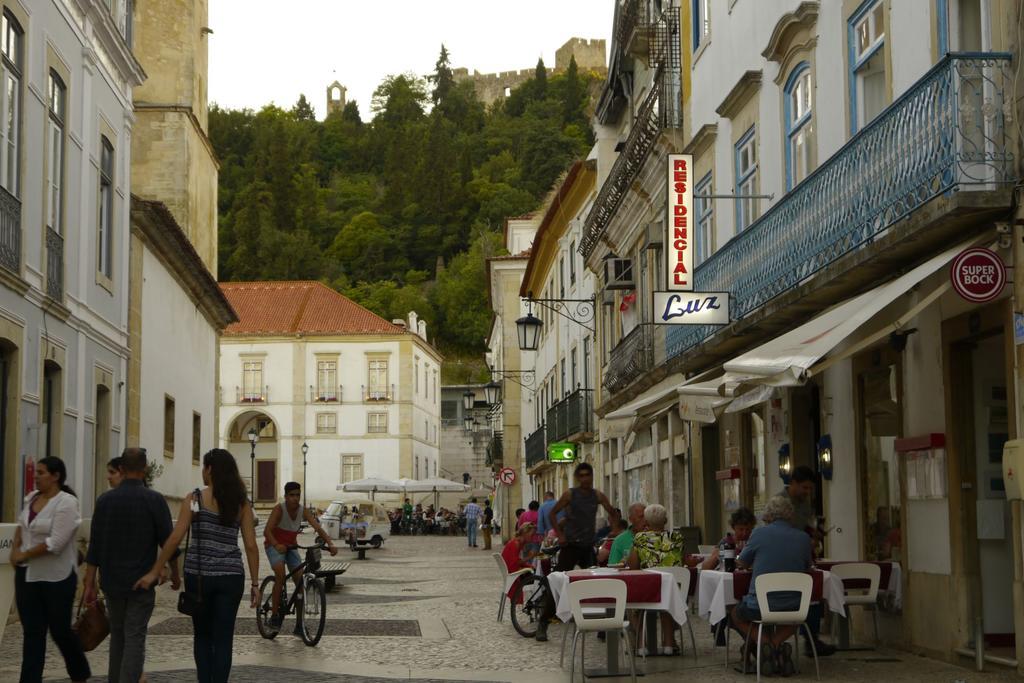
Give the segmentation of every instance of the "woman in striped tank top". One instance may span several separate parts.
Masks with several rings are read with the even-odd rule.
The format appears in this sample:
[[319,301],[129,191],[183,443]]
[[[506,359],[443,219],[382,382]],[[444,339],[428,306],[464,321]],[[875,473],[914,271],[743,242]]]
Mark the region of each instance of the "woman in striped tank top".
[[237,539],[241,531],[251,581],[250,606],[255,608],[258,594],[258,553],[253,513],[234,458],[227,450],[213,449],[205,454],[203,460],[203,480],[207,487],[186,496],[178,516],[176,526],[152,569],[139,583],[146,588],[156,582],[161,569],[184,538],[191,524],[191,540],[185,556],[185,590],[201,595],[201,612],[193,617],[195,661],[199,683],[226,683],[230,675],[234,629],[238,608],[244,589],[245,572]]

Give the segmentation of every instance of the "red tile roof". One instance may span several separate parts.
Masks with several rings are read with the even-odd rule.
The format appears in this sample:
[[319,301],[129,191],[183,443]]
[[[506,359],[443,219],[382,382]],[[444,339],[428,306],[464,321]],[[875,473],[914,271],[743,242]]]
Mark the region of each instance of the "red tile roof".
[[325,335],[398,334],[407,333],[406,329],[384,319],[319,282],[313,281],[270,281],[266,282],[236,282],[220,283],[221,288],[239,317],[239,321],[227,327],[223,333],[227,336]]

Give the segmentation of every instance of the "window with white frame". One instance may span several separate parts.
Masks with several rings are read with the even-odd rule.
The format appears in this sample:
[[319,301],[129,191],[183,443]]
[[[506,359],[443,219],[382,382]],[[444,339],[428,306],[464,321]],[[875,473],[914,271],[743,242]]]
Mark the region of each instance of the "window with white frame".
[[707,259],[713,252],[714,247],[713,220],[713,209],[714,205],[712,197],[713,191],[713,172],[708,172],[694,187],[694,201],[696,216],[696,223],[695,265],[698,265]]
[[63,234],[63,187],[65,120],[66,115],[67,91],[65,83],[55,71],[51,70],[48,79],[48,129],[47,142],[48,146],[47,183],[47,226],[58,234]]
[[363,456],[361,455],[342,455],[341,460],[341,475],[342,483],[347,483],[352,481],[356,481],[363,478]]
[[571,364],[571,381],[570,390],[574,390],[577,386],[578,380],[577,347],[573,347],[570,352]]
[[567,394],[569,390],[567,383],[567,370],[566,359],[563,357],[560,362],[560,384],[563,395]]
[[100,190],[99,195],[99,217],[97,229],[98,250],[97,271],[106,278],[112,278],[112,267],[114,195],[113,188],[114,158],[114,149],[107,137],[101,136]]
[[695,52],[710,39],[711,28],[710,19],[711,0],[692,0],[692,23],[693,51]]
[[883,0],[868,1],[849,19],[848,38],[850,42],[850,104],[851,134],[873,120],[889,103],[885,57],[885,13]]
[[566,293],[566,282],[565,257],[561,256],[559,260],[559,269],[560,291],[560,296],[565,299]]
[[583,389],[590,389],[590,372],[589,374],[591,359],[591,341],[589,336],[583,338],[583,355],[582,359],[583,367]]
[[241,400],[244,402],[254,402],[264,400],[263,367],[263,362],[258,360],[243,360],[242,367],[242,393]]
[[10,13],[4,11],[0,18],[0,51],[2,55],[0,62],[0,185],[15,197],[20,195],[20,129],[22,94],[23,54],[23,31],[20,25]]
[[426,364],[424,364],[424,396],[425,398],[429,397],[429,366]]
[[814,134],[812,76],[808,63],[801,63],[792,72],[785,87],[786,151],[787,191],[801,182],[813,168],[813,155]]
[[388,414],[385,412],[379,412],[377,413],[368,413],[367,432],[370,433],[388,433]]
[[326,412],[324,413],[317,413],[316,418],[316,433],[321,434],[333,434],[337,433],[337,415],[332,412]]
[[418,394],[420,386],[419,375],[419,368],[420,366],[418,358],[414,362],[414,391]]
[[737,233],[749,227],[757,219],[759,212],[759,201],[754,197],[758,190],[758,163],[756,130],[753,125],[740,139],[735,146],[735,169],[736,177],[735,192],[739,197],[736,201],[736,213]]
[[317,389],[316,396],[318,401],[327,402],[339,401],[339,393],[337,360],[317,360]]
[[388,361],[384,359],[369,360],[368,369],[368,384],[369,398],[374,399],[381,399],[386,398],[387,394],[388,374]]

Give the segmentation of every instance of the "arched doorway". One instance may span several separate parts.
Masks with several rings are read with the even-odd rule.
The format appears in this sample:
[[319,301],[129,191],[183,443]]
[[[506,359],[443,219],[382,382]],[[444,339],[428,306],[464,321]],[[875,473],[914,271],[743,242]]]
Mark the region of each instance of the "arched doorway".
[[[255,503],[276,501],[281,495],[279,481],[280,477],[279,468],[278,430],[272,418],[265,413],[250,410],[239,414],[230,424],[227,435],[228,450],[234,455],[239,466],[239,470],[250,491],[250,495]],[[257,436],[254,444],[251,435]]]

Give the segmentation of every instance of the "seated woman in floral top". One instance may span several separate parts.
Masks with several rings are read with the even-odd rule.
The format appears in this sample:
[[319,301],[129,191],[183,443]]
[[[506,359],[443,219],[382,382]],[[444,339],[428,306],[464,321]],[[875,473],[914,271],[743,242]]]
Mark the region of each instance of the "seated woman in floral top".
[[[665,506],[655,504],[647,506],[644,511],[644,518],[648,529],[635,534],[633,548],[626,562],[629,569],[643,569],[661,567],[683,566],[684,544],[682,533],[675,531],[666,531],[667,513]],[[672,618],[667,612],[661,612],[662,654],[671,655],[676,651]],[[642,655],[646,654],[646,650],[642,649],[637,652]],[[641,635],[637,642],[645,642]]]

